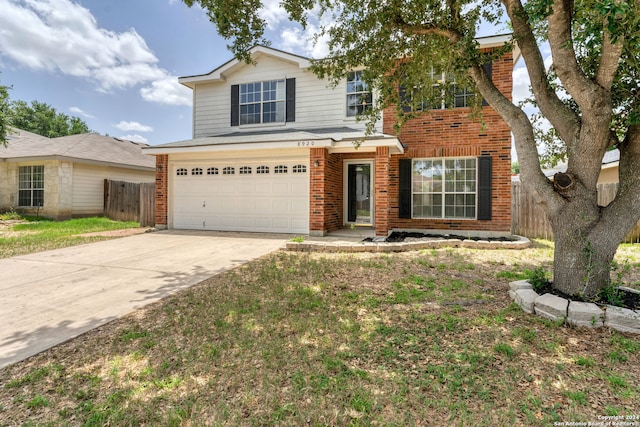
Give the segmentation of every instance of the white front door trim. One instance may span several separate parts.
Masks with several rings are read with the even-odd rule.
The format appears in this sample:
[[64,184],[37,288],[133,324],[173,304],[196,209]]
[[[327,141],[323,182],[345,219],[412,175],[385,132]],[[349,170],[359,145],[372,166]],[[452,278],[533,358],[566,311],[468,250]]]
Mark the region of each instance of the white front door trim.
[[[375,222],[375,190],[375,161],[372,159],[351,159],[344,161],[343,172],[343,221],[344,225],[372,226]],[[350,222],[348,219],[349,190],[348,173],[348,169],[349,165],[358,165],[360,164],[365,164],[370,166],[370,201],[371,219],[370,223],[360,223]]]

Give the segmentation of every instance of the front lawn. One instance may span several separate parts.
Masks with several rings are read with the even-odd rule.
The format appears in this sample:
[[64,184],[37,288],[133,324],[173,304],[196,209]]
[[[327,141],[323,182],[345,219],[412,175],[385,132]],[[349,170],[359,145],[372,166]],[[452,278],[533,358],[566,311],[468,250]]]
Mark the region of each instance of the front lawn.
[[[535,242],[534,247],[523,251],[454,249],[450,248],[393,254],[313,254],[277,252],[218,276],[36,356],[0,371],[0,424],[11,425],[257,425],[326,426],[388,425],[549,426],[556,422],[596,422],[607,416],[638,416],[640,405],[640,337],[610,331],[566,327],[522,312],[507,296],[508,281],[540,266],[550,270],[553,246],[548,242]],[[620,253],[630,263],[629,281],[640,282],[640,245],[624,245]]]
[[96,217],[76,219],[65,221],[54,221],[43,218],[21,217],[14,215],[5,219],[21,221],[17,223],[11,222],[0,226],[0,258],[5,258],[20,255],[65,247],[107,239],[111,237],[105,236],[83,236],[81,234],[105,231],[139,227],[139,223],[114,221],[103,217]]

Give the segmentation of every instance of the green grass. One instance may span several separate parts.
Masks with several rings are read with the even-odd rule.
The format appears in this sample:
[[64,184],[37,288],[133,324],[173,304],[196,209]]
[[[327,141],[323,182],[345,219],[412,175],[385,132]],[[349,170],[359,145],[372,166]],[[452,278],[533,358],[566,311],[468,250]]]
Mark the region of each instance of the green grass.
[[0,234],[0,258],[3,258],[92,242],[109,239],[109,237],[101,236],[80,236],[81,234],[139,227],[139,223],[115,221],[102,217],[95,217],[75,219],[64,221],[55,221],[42,218],[27,218],[23,218],[31,222],[16,224],[10,227],[9,233]]
[[[547,426],[557,421],[589,422],[601,415],[630,414],[640,406],[640,339],[603,329],[570,328],[523,313],[507,296],[509,278],[495,278],[498,271],[511,269],[519,256],[522,270],[536,267],[525,263],[538,249],[513,252],[499,250],[481,251],[461,248],[453,251],[439,250],[430,253],[370,254],[313,254],[278,252],[217,276],[51,350],[0,371],[0,419],[7,425],[154,425],[163,426],[198,425],[323,426],[400,425]],[[473,262],[474,268],[456,268]],[[468,300],[471,304],[447,304]],[[439,265],[454,266],[443,270]]]

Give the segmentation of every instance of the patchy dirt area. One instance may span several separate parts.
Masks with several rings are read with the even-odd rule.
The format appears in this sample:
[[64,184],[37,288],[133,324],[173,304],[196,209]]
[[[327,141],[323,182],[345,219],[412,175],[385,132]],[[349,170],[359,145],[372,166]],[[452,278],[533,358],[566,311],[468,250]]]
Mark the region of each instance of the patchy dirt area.
[[[388,254],[297,253],[277,252],[220,275],[18,364],[0,370],[0,417],[6,424],[99,425],[405,425],[539,426],[596,421],[602,416],[637,416],[640,405],[640,337],[606,330],[568,327],[523,313],[507,296],[508,283],[537,267],[552,268],[552,245],[537,241],[532,247],[521,251],[448,248]],[[629,263],[627,281],[640,282],[640,246],[627,246],[619,255]]]
[[22,234],[28,233],[24,231],[16,232],[12,231],[12,227],[17,224],[28,223],[28,221],[22,220],[0,220],[0,238],[8,238],[18,236]]

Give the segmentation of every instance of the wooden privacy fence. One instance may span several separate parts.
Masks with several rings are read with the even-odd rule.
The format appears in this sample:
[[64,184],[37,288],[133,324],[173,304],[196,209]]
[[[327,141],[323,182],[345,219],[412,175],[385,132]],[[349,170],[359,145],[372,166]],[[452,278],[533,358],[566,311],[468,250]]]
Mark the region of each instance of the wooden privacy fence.
[[104,180],[104,215],[113,220],[126,221],[139,221],[141,227],[151,226],[155,225],[155,183],[135,183],[120,181]]
[[[541,206],[535,203],[533,195],[526,191],[521,182],[512,182],[511,192],[512,198],[512,221],[511,230],[512,234],[533,238],[553,239],[553,235],[550,222]],[[602,206],[606,206],[615,198],[618,187],[618,183],[598,184],[598,204]],[[640,242],[640,220],[633,228],[625,238],[624,243],[636,243]]]

